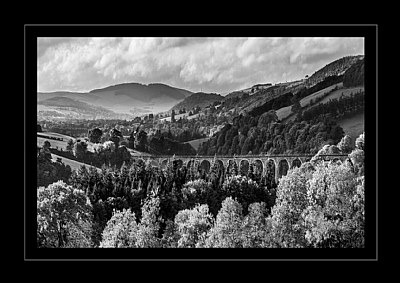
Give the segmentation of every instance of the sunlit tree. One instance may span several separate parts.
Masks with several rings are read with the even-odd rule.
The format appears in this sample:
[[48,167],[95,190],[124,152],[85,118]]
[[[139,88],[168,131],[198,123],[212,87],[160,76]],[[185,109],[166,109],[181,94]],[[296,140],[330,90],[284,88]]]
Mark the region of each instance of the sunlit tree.
[[76,189],[71,186],[66,185],[63,181],[59,181],[44,188],[42,187],[37,190],[37,235],[38,247],[56,247],[60,248],[71,247],[91,247],[91,228],[92,220],[91,205],[84,191]]

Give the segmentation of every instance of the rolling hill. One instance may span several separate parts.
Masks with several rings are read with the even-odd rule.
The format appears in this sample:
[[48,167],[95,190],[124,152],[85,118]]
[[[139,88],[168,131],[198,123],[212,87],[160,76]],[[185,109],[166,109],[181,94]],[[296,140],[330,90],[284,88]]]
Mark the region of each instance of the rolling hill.
[[127,83],[110,86],[100,89],[95,89],[87,93],[81,92],[50,92],[46,93],[42,92],[37,92],[38,112],[38,116],[49,119],[53,118],[64,119],[91,119],[95,118],[116,119],[131,119],[136,116],[140,116],[146,114],[167,111],[176,104],[192,94],[192,92],[163,84],[156,83],[147,85],[135,83]]
[[364,55],[359,55],[355,56],[346,56],[332,62],[326,65],[322,68],[313,73],[306,81],[305,84],[307,87],[311,87],[324,80],[326,77],[331,76],[336,76],[343,75],[347,69],[349,69],[351,66],[364,58]]
[[191,95],[171,108],[171,110],[177,110],[184,109],[189,110],[196,107],[200,107],[203,108],[207,106],[216,101],[221,101],[225,98],[224,97],[218,94],[212,93],[207,93],[199,92]]

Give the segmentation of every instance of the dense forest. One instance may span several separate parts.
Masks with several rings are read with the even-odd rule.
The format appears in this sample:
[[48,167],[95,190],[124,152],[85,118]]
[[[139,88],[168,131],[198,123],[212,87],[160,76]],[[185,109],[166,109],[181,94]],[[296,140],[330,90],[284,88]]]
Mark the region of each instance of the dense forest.
[[328,117],[336,120],[346,115],[354,113],[364,108],[364,98],[365,94],[364,91],[360,91],[353,94],[352,92],[349,96],[340,96],[339,99],[331,99],[326,103],[321,103],[314,106],[301,113],[301,119],[307,121],[317,121],[322,119]]
[[201,144],[198,151],[199,155],[212,155],[216,154],[221,155],[232,155],[261,154],[306,153],[311,153],[315,154],[324,144],[334,144],[340,141],[344,134],[343,129],[332,119],[321,119],[317,121],[290,121],[286,123],[279,123],[275,111],[272,110],[257,117],[253,117],[248,115],[242,115],[235,118],[232,125],[228,124],[220,131],[207,141]]
[[[83,166],[72,174],[67,182],[59,181],[38,189],[37,206],[37,247],[177,247],[193,248],[210,247],[262,247],[267,248],[306,247],[364,247],[364,134],[355,141],[355,149],[350,152],[345,162],[322,161],[318,156],[296,168],[289,170],[288,174],[282,177],[277,187],[266,186],[255,180],[251,171],[246,175],[240,175],[237,171],[223,172],[214,161],[210,172],[206,174],[180,166],[175,162],[170,162],[164,170],[141,161],[119,168],[104,167],[101,171]],[[349,139],[345,137],[337,145],[325,146],[321,151],[349,152]]]
[[345,73],[343,77],[343,85],[346,87],[354,87],[362,85],[364,85],[364,58],[351,66]]
[[[298,109],[292,108],[297,118],[283,123],[279,121],[275,111],[275,102],[281,107],[283,105],[291,105],[304,95],[309,95],[308,90],[302,90],[294,96],[289,93],[269,101],[263,105],[254,109],[247,114],[236,116],[231,123],[226,125],[208,141],[201,144],[198,150],[199,155],[234,155],[259,154],[310,153],[314,154],[325,144],[337,144],[345,133],[337,123],[338,118],[354,113],[364,108],[364,91],[352,93],[348,96],[341,96],[337,99],[331,99],[326,103],[317,104],[320,100],[310,101],[310,107],[303,111],[299,104]],[[344,78],[334,77],[328,77],[323,81],[313,87],[314,92],[336,83]]]

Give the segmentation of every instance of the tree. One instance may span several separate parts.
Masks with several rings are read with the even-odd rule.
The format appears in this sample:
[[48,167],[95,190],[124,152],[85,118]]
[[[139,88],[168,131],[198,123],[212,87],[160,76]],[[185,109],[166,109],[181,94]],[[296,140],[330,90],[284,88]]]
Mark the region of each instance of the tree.
[[358,179],[347,163],[341,164],[325,162],[317,164],[314,172],[309,182],[309,186],[307,190],[307,206],[302,215],[305,225],[305,238],[309,244],[314,247],[329,248],[338,248],[342,247],[362,248],[364,245],[364,177]]
[[74,145],[73,153],[76,158],[81,161],[85,161],[87,153],[87,149],[88,145],[85,141],[81,141],[77,140],[77,141]]
[[172,110],[171,115],[171,122],[176,122],[175,115],[175,110]]
[[271,212],[272,236],[277,247],[293,248],[306,247],[307,244],[305,239],[304,224],[301,215],[303,211],[307,206],[307,182],[311,177],[311,173],[304,164],[299,168],[295,168],[289,171],[288,174],[281,178],[277,188],[277,196],[276,203],[272,208]]
[[246,155],[250,153],[250,152],[254,147],[254,138],[251,136],[249,136],[245,139],[241,152],[242,155]]
[[301,111],[302,108],[299,100],[294,96],[292,100],[293,104],[291,108],[292,113],[296,114]]
[[351,152],[352,148],[351,141],[351,137],[349,135],[345,135],[338,144],[337,146],[342,153],[346,153],[347,154]]
[[267,220],[267,213],[268,215],[267,205],[263,202],[258,203],[254,203],[250,204],[249,209],[249,213],[244,219],[242,226],[242,232],[241,237],[243,244],[243,248],[254,248],[269,247],[270,227],[270,221]]
[[46,139],[43,143],[42,148],[45,150],[49,150],[51,147],[51,145],[49,141],[47,140]]
[[102,240],[100,244],[100,248],[122,248],[135,247],[136,239],[137,228],[136,217],[134,213],[129,209],[124,209],[121,211],[116,211],[114,208],[113,214],[111,218],[108,222],[102,234]]
[[59,181],[44,188],[42,187],[38,189],[37,200],[37,239],[38,247],[56,247],[60,248],[71,247],[90,247],[92,243],[90,238],[91,232],[92,217],[91,210],[92,207],[85,194],[84,191],[75,189],[71,186],[67,186],[63,181]]
[[111,136],[109,140],[113,142],[114,142],[116,150],[117,148],[118,150],[120,140],[123,139],[122,133],[118,130],[114,128],[110,131],[110,134]]
[[[180,236],[176,247],[191,248],[196,247],[196,244],[203,245],[207,233],[212,226],[213,222],[213,218],[208,209],[208,205],[204,205],[196,205],[193,209],[187,210],[183,210],[179,211],[175,217],[175,221],[174,221],[177,233]],[[201,241],[201,243],[198,242]]]
[[223,248],[235,248],[242,247],[241,234],[241,228],[243,220],[242,207],[239,202],[235,200],[231,197],[227,197],[222,203],[222,206],[220,210],[217,215],[215,225],[211,229],[206,240],[205,239],[204,247]]
[[101,139],[101,138],[103,134],[102,130],[98,128],[93,128],[95,129],[90,129],[88,132],[88,137],[90,142],[95,143],[100,143]]
[[237,175],[233,175],[226,178],[222,186],[221,191],[223,198],[230,197],[235,198],[241,205],[243,209],[244,214],[247,214],[249,205],[256,201],[268,201],[268,195],[265,189],[259,186],[256,182],[245,176]]
[[148,146],[147,134],[144,130],[140,130],[140,131],[137,136],[137,150],[145,152],[147,152],[147,144]]
[[364,133],[363,133],[356,139],[355,146],[356,147],[349,155],[349,157],[351,161],[354,172],[359,176],[365,175],[364,174],[364,158],[365,160],[364,151]]
[[135,131],[132,130],[128,139],[128,148],[135,149],[135,133],[136,135]]
[[145,202],[142,208],[142,217],[141,221],[138,225],[136,236],[136,246],[140,248],[156,248],[161,247],[161,238],[159,238],[160,226],[162,219],[160,216],[160,201],[159,197],[154,196],[150,196]]
[[69,139],[67,143],[66,150],[69,152],[73,152],[74,146],[74,141],[71,139]]
[[267,112],[262,114],[259,118],[258,121],[258,128],[262,128],[271,123],[272,122],[276,122],[278,119],[278,117],[275,110],[271,110]]
[[355,146],[357,149],[364,150],[364,143],[365,145],[364,139],[365,133],[363,133],[356,139],[355,144]]

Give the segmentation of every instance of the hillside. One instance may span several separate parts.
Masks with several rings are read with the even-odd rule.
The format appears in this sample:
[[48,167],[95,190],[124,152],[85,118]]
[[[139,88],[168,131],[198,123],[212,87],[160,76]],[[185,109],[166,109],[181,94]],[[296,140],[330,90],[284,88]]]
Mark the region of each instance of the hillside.
[[[284,94],[290,92],[300,99],[310,95],[311,94],[339,83],[343,83],[345,72],[358,62],[363,62],[364,55],[358,55],[356,56],[345,56],[326,65],[313,73],[309,78],[290,82],[280,83],[273,85],[266,84],[258,88],[254,86],[248,89],[239,91],[233,92],[225,97],[225,101],[229,100],[233,100],[232,106],[239,110],[239,113],[249,112],[253,111],[253,109],[261,107],[266,104]],[[359,78],[363,76],[363,65],[355,71],[350,70],[351,73],[358,72],[354,75],[351,75]],[[352,76],[348,74],[347,77]]]
[[38,120],[47,119],[95,119],[99,117],[110,118],[122,118],[125,116],[115,113],[115,112],[100,106],[96,106],[88,104],[88,103],[76,100],[66,97],[52,97],[37,102]]
[[175,110],[176,111],[182,109],[190,110],[196,107],[204,108],[205,107],[216,101],[221,101],[225,98],[223,96],[213,93],[207,93],[199,92],[191,95],[171,108],[171,110]]
[[203,138],[190,141],[186,142],[187,143],[189,144],[197,151],[199,147],[201,144],[202,143],[207,141],[211,138],[209,137],[205,137],[207,138]]
[[364,85],[364,59],[360,60],[351,66],[344,74],[343,78],[343,82],[344,86],[349,87],[360,86]]
[[[332,99],[339,99],[339,97],[344,96],[344,97],[349,96],[353,93],[353,94],[364,90],[364,87],[358,87],[344,88],[343,83],[339,83],[326,88],[311,94],[308,96],[300,100],[300,104],[303,111],[322,103],[326,103]],[[294,120],[295,116],[293,114],[291,110],[292,105],[285,107],[280,109],[276,111],[278,118],[284,122],[290,121]],[[313,102],[312,106],[309,106],[310,102]],[[319,101],[316,103],[314,102]]]
[[356,56],[346,56],[332,62],[326,65],[322,68],[313,73],[306,81],[305,84],[307,87],[311,87],[325,79],[326,77],[331,76],[339,76],[344,74],[347,69],[348,69],[359,60],[364,58],[364,56],[362,55],[358,55]]

